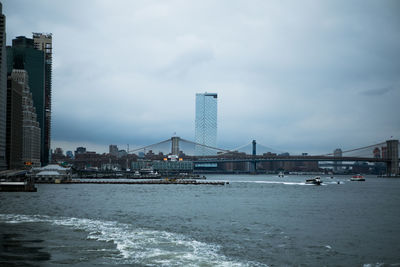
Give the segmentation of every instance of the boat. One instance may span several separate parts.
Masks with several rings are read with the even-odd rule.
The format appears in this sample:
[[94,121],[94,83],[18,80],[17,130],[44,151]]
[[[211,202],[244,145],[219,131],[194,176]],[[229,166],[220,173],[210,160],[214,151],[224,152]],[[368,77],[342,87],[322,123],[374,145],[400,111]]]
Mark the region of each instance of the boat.
[[279,172],[278,177],[282,177],[283,178],[284,177],[284,173],[283,172]]
[[352,176],[353,177],[349,180],[354,181],[365,181],[365,178],[360,174]]
[[307,184],[320,185],[322,182],[320,176],[317,176],[311,179],[307,179],[305,183]]

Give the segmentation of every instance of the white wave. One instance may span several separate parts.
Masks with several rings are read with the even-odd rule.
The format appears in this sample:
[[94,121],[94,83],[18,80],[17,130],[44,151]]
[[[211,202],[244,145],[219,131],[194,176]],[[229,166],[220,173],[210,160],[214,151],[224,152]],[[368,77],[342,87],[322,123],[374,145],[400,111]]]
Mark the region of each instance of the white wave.
[[80,218],[60,217],[54,217],[41,215],[0,214],[0,222],[10,223],[41,222],[82,230],[88,233],[87,238],[93,240],[104,242],[113,242],[120,253],[119,259],[114,259],[125,264],[130,264],[134,263],[147,265],[160,266],[262,266],[267,266],[256,262],[239,262],[228,259],[226,256],[219,254],[220,246],[213,244],[208,244],[191,239],[183,235],[169,232],[136,228],[130,224],[119,223],[114,221],[104,221]]
[[269,184],[277,184],[294,185],[305,185],[305,183],[303,182],[292,182],[276,181],[267,181],[257,180],[259,181],[255,180],[257,181],[241,181],[239,182],[248,183],[252,183]]
[[[363,264],[363,267],[378,267],[385,266],[385,264],[383,263],[378,262],[374,264],[373,263]],[[390,266],[398,266],[400,265],[395,265],[391,264]]]

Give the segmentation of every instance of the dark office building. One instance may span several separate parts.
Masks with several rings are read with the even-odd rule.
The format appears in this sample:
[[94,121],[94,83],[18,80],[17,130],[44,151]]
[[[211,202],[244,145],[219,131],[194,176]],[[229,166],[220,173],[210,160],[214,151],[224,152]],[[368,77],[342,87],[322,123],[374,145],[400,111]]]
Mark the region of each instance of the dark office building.
[[6,159],[6,115],[7,93],[7,70],[6,41],[6,35],[5,31],[6,25],[6,19],[2,12],[2,5],[0,2],[0,170],[3,170],[7,168]]
[[23,122],[22,99],[23,89],[23,85],[13,80],[9,76],[7,83],[7,105],[6,120],[7,124],[6,131],[6,154],[7,164],[9,169],[17,169],[23,167],[22,155],[23,149],[23,128],[22,126]]
[[[40,43],[33,39],[27,38],[23,36],[20,36],[13,40],[12,41],[12,46],[7,46],[7,69],[8,73],[11,73],[13,69],[22,69],[26,70],[29,76],[29,84],[32,94],[33,103],[36,110],[37,116],[41,131],[41,165],[47,165],[49,160],[50,142],[50,118],[51,110],[50,106],[51,96],[51,58],[49,59],[46,55],[46,51],[40,50]],[[37,34],[33,37],[37,38]]]
[[45,96],[44,102],[45,114],[45,123],[44,144],[45,158],[44,165],[47,165],[49,163],[49,159],[51,143],[51,107],[52,85],[52,34],[33,33],[33,37],[34,45],[37,50],[43,51],[45,59],[44,64],[45,62],[45,70],[44,74],[45,74],[44,80],[45,90],[44,96]]

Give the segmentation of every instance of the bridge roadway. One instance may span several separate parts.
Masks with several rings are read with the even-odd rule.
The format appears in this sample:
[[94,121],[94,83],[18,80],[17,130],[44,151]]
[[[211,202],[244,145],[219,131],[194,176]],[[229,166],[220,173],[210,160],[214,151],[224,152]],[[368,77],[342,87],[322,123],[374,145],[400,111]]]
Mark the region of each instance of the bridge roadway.
[[248,155],[226,156],[221,156],[217,155],[215,156],[200,156],[196,157],[193,161],[195,163],[208,163],[231,162],[262,162],[285,161],[345,161],[345,162],[349,161],[354,162],[354,161],[373,162],[384,162],[386,163],[390,161],[390,159],[379,158],[359,157],[343,157],[321,156],[276,156]]

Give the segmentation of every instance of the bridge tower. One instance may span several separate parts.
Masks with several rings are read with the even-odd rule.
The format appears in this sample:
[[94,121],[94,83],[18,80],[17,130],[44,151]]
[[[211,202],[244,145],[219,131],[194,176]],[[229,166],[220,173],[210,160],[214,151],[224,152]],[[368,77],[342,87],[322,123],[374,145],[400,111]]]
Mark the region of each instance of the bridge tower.
[[171,144],[172,142],[171,149],[171,154],[174,155],[179,155],[179,143],[180,137],[177,137],[175,136],[171,138]]
[[397,140],[388,140],[386,141],[387,147],[387,159],[389,160],[387,163],[387,176],[398,176],[399,174],[399,166],[398,151],[399,141]]
[[[253,140],[252,143],[252,156],[255,157],[256,155],[256,140]],[[254,173],[256,174],[257,172],[257,163],[255,159],[253,159],[253,168],[252,168]]]

